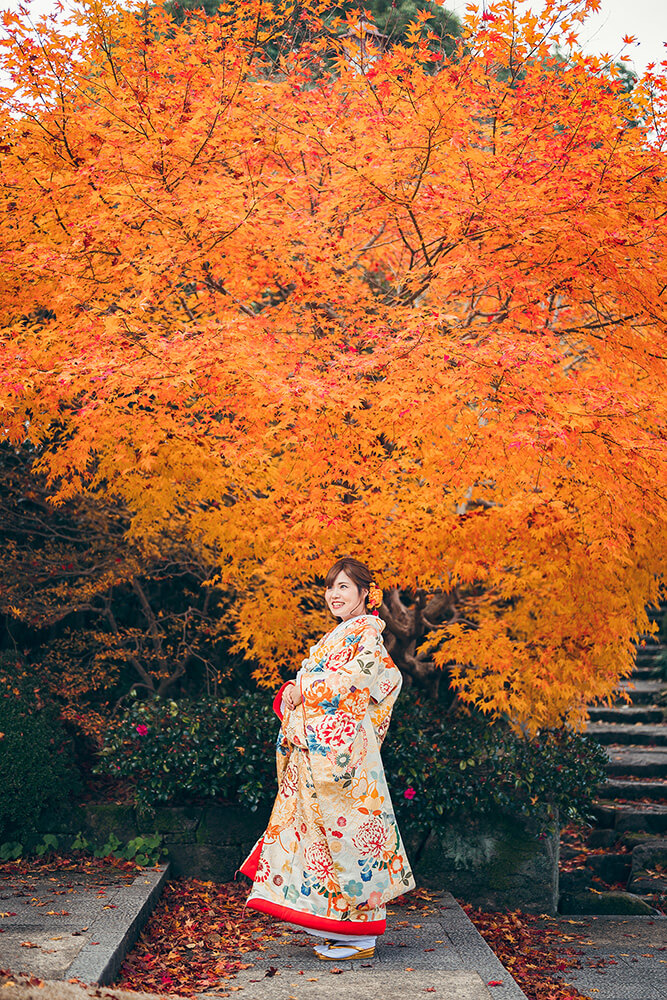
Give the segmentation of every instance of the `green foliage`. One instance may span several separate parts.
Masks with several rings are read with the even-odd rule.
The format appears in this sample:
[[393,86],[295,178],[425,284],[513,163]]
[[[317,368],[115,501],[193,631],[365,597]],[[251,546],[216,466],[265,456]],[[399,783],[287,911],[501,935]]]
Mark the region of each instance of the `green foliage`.
[[[427,0],[365,0],[361,2],[349,1],[337,4],[332,3],[324,20],[324,31],[330,31],[334,18],[342,18],[354,11],[361,10],[370,15],[369,20],[384,37],[383,44],[387,47],[405,42],[409,25],[415,22],[420,13],[428,12],[431,16],[426,26],[434,36],[432,48],[450,55],[454,46],[453,40],[461,34],[461,25],[457,16],[438,3]],[[306,35],[302,21],[303,5],[295,3],[291,15],[280,24],[280,42],[273,36],[267,47],[267,52],[274,58],[292,48],[297,48]],[[210,16],[214,15],[222,5],[223,0],[169,0],[166,8],[177,23],[182,23],[187,13],[199,10]]]
[[127,860],[133,860],[138,864],[142,866],[152,866],[160,863],[160,861],[167,852],[167,848],[163,846],[163,837],[159,834],[153,834],[151,835],[141,835],[129,841],[127,846],[121,854],[115,856],[121,856]]
[[102,859],[112,857],[127,860],[133,860],[139,865],[144,867],[157,865],[168,851],[163,843],[163,835],[156,833],[137,836],[124,845],[112,830],[105,842],[95,847],[80,831],[71,846],[73,850],[79,850],[90,853],[96,858]]
[[58,838],[52,834],[45,834],[40,844],[39,842],[35,849],[35,853],[40,857],[42,857],[46,854],[50,854],[57,850],[58,846]]
[[72,748],[53,710],[38,708],[28,696],[22,696],[17,688],[4,691],[0,699],[0,836],[0,842],[9,840],[17,842],[34,833],[41,817],[57,815],[80,790],[80,779],[74,764]]
[[135,802],[142,809],[162,803],[173,803],[208,798],[236,800],[254,810],[259,803],[272,796],[275,789],[274,743],[276,730],[275,717],[265,696],[246,693],[237,698],[162,701],[133,702],[121,722],[107,732],[97,772],[135,780]]
[[404,695],[395,715],[382,753],[399,822],[416,830],[440,825],[449,818],[464,815],[478,816],[499,811],[529,815],[539,813],[546,807],[551,811],[557,809],[562,821],[586,817],[597,786],[605,777],[606,754],[603,747],[593,739],[566,729],[543,730],[530,740],[515,732],[507,725],[471,715],[455,718],[444,715],[436,703],[423,701]]
[[[488,814],[498,810],[529,815],[556,807],[563,818],[585,816],[597,784],[604,780],[605,751],[596,741],[567,730],[545,731],[532,739],[523,738],[501,723],[468,716],[455,719],[444,716],[438,704],[423,702],[408,694],[401,698],[383,752],[392,797],[400,822],[413,829],[435,828],[453,817]],[[133,780],[136,803],[142,807],[217,797],[238,802],[254,809],[261,803],[270,803],[275,793],[274,737],[279,727],[264,695],[246,693],[237,699],[135,702],[118,725],[108,732],[98,771]]]
[[24,849],[22,843],[9,841],[0,844],[0,861],[16,860],[22,857]]
[[[163,843],[163,837],[159,834],[140,835],[129,841],[125,847],[112,831],[104,844],[95,848],[82,832],[78,832],[70,846],[70,850],[92,853],[95,858],[102,859],[112,857],[127,860],[133,860],[142,867],[158,865],[167,851]],[[31,850],[27,850],[21,842],[7,842],[0,844],[0,861],[16,860],[27,854],[33,854],[40,857],[57,851],[59,844],[58,838],[52,834],[46,834],[41,842]]]

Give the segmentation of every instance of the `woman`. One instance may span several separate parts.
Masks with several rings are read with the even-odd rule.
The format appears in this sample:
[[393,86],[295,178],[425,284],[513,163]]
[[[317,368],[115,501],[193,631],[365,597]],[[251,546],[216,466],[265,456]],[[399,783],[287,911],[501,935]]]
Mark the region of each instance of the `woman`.
[[247,905],[308,929],[313,934],[326,940],[314,949],[320,959],[372,958],[377,936],[385,931],[385,903],[415,886],[396,822],[379,751],[403,679],[382,644],[383,621],[367,613],[366,605],[378,606],[382,597],[367,567],[353,558],[342,558],[327,573],[325,599],[330,612],[342,621],[313,647],[295,678],[280,689],[273,705],[282,721],[277,750],[279,790],[266,832],[240,870],[254,881]]

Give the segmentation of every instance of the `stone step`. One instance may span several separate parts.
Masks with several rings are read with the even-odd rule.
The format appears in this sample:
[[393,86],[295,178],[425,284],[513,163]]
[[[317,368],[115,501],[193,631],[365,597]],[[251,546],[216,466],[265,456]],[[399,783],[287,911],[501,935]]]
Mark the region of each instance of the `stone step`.
[[650,705],[654,704],[656,699],[664,692],[667,686],[663,680],[642,680],[634,681],[630,680],[622,681],[619,685],[619,690],[627,692],[633,705],[646,704]]
[[636,649],[636,662],[646,662],[658,659],[667,651],[667,647],[660,643],[648,641],[645,646],[638,646]]
[[625,780],[609,778],[605,784],[600,786],[598,791],[600,796],[606,800],[619,799],[650,799],[658,801],[664,800],[667,804],[667,781],[643,780]]
[[638,748],[615,745],[607,746],[608,763],[606,767],[608,775],[613,776],[657,777],[662,778],[667,777],[667,747]]
[[609,800],[601,799],[593,803],[592,810],[600,826],[606,828],[613,828],[619,835],[627,831],[645,831],[649,833],[662,834],[667,833],[667,804],[655,803],[622,804]]
[[598,723],[590,723],[586,728],[586,734],[592,736],[602,744],[623,744],[657,746],[667,746],[667,724],[653,725],[639,723],[632,725],[600,722]]
[[634,848],[632,852],[632,865],[630,877],[627,884],[628,891],[638,894],[653,894],[659,897],[667,895],[667,839],[662,838],[647,842]]
[[596,890],[589,889],[579,893],[565,893],[560,897],[558,909],[559,913],[566,915],[577,915],[652,916],[659,912],[653,906],[631,893],[618,891],[600,892]]
[[631,676],[631,680],[646,680],[655,679],[659,680],[663,679],[663,672],[660,664],[656,665],[648,661],[643,665],[639,666],[639,665],[634,668]]
[[625,705],[609,706],[599,705],[589,707],[589,715],[592,722],[617,722],[627,724],[642,723],[653,724],[663,722],[665,718],[665,711],[660,707]]
[[608,884],[626,883],[630,877],[632,866],[632,856],[629,852],[617,853],[608,851],[603,854],[592,854],[588,856],[585,867],[589,868],[593,874]]

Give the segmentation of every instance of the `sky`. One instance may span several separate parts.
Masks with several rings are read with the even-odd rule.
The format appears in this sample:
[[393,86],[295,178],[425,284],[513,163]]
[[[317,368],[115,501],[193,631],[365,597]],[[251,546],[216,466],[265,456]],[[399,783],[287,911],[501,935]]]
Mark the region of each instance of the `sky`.
[[[650,61],[658,64],[667,57],[667,0],[601,0],[600,13],[591,15],[579,32],[580,43],[586,52],[597,55],[606,53],[616,58],[626,54],[633,58],[625,64],[640,75]],[[444,6],[463,17],[468,0],[445,0]],[[623,35],[637,36],[637,43],[633,45],[622,45]],[[538,0],[527,0],[526,6],[538,11],[544,6]],[[479,4],[483,0],[474,0]]]
[[[640,75],[650,61],[658,64],[667,57],[667,0],[601,0],[601,11],[589,19],[580,32],[580,40],[585,51],[594,54],[606,53],[615,58],[622,54],[631,55],[631,60],[625,64]],[[50,12],[56,9],[57,0],[30,0],[30,7],[35,13]],[[444,0],[444,6],[463,16],[468,0]],[[0,10],[17,8],[21,0],[0,0]],[[637,43],[623,46],[622,39],[625,34],[637,36]],[[522,0],[528,6],[538,11],[542,6],[540,0]],[[479,5],[484,0],[476,0]]]

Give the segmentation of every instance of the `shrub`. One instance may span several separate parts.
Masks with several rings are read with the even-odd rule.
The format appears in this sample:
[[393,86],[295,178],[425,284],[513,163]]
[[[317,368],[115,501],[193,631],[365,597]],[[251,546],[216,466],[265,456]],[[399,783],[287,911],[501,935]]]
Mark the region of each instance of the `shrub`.
[[97,772],[130,779],[134,782],[135,803],[142,809],[163,803],[179,803],[204,798],[236,800],[253,810],[275,793],[275,738],[277,730],[276,718],[265,695],[246,693],[236,699],[222,698],[134,701],[118,725],[107,731]]
[[10,691],[0,696],[0,833],[0,842],[30,839],[44,816],[57,816],[81,789],[80,779],[74,764],[72,748],[53,709],[38,709],[29,697]]
[[471,714],[453,718],[444,715],[437,704],[407,694],[401,697],[382,753],[396,812],[401,825],[418,830],[436,828],[451,817],[488,815],[496,811],[535,815],[557,811],[563,821],[587,818],[596,788],[604,779],[607,759],[605,749],[594,739],[567,729],[545,730],[530,739],[515,733],[508,724]]
[[[383,752],[391,793],[401,823],[418,830],[436,828],[454,816],[487,814],[498,810],[529,815],[556,808],[564,818],[584,817],[597,784],[603,780],[606,756],[603,748],[594,740],[567,730],[547,731],[530,740],[515,734],[508,725],[470,716],[454,719],[444,717],[437,704],[421,701],[408,693],[400,698]],[[245,693],[237,699],[135,702],[120,723],[107,736],[98,770],[133,780],[136,803],[141,806],[218,797],[255,808],[261,803],[271,803],[276,791],[274,745],[278,724],[265,694]]]

